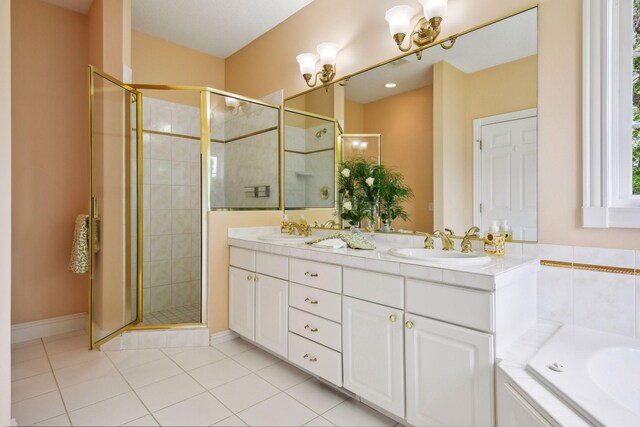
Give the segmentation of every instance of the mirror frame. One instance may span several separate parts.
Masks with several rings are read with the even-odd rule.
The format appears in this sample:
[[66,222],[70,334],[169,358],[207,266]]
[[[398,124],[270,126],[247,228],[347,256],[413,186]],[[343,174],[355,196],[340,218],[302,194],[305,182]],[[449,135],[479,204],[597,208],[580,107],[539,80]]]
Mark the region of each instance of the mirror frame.
[[[344,86],[348,83],[349,79],[358,75],[393,62],[411,55],[417,55],[421,57],[424,51],[433,47],[449,44],[450,45],[454,44],[458,37],[462,36],[496,23],[528,11],[539,8],[539,3],[533,3],[533,4],[467,29],[461,32],[453,34],[446,38],[401,54],[333,80],[329,83],[314,87],[284,98],[283,105],[283,110],[293,110],[296,112],[313,116],[314,114],[292,109],[286,107],[286,102],[293,99],[323,88],[327,91],[330,86],[337,84]],[[388,232],[376,231],[374,233],[402,235],[423,235],[426,233],[415,229],[413,232],[398,232],[394,231]],[[339,161],[338,152],[339,139],[336,131],[336,168]],[[509,242],[517,243],[534,244],[538,241],[513,240]],[[296,210],[329,209],[327,208],[296,208],[288,210],[294,211]],[[338,209],[338,190],[336,185],[335,211]],[[538,98],[539,96],[539,83],[536,79]],[[462,239],[464,236],[456,235],[451,237]],[[478,238],[472,238],[472,240],[485,240],[482,237]],[[338,231],[349,229],[339,228],[332,229]],[[538,34],[539,32],[539,11],[538,13]],[[283,204],[283,214],[287,211]],[[321,227],[311,227],[318,229],[328,229]],[[536,167],[539,171],[539,162]],[[340,129],[342,135],[342,130],[338,122]],[[539,101],[536,107],[539,108]],[[538,226],[539,221],[537,217]]]

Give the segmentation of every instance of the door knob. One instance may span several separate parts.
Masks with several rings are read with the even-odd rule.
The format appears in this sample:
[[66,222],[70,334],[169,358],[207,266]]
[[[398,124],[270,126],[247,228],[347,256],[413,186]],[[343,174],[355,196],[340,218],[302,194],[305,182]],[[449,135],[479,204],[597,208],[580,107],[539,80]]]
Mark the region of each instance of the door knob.
[[407,329],[411,329],[413,326],[413,322],[409,321],[408,320],[405,324],[405,325]]
[[248,281],[251,281],[252,280],[252,276],[250,275],[248,275],[247,278]]
[[259,280],[259,276],[255,275],[253,279],[255,281],[253,282],[258,282]]
[[391,322],[395,322],[397,319],[396,315],[393,314],[389,316],[389,319]]

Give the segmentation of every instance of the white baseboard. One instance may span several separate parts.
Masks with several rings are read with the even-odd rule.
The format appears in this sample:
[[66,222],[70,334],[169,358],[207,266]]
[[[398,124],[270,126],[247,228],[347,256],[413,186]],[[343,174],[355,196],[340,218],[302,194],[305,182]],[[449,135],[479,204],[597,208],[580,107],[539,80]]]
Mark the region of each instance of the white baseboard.
[[69,315],[12,325],[11,330],[11,343],[17,343],[79,330],[86,330],[87,324],[87,317],[86,313],[79,313],[77,314]]
[[211,334],[210,339],[210,345],[213,346],[229,341],[239,337],[237,333],[230,330],[226,330],[213,334]]

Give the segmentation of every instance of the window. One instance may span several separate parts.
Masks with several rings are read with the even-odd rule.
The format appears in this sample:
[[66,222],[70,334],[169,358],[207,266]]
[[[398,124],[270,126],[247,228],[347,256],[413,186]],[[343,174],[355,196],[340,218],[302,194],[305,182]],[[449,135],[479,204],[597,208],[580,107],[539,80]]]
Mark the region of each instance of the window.
[[631,168],[632,180],[632,195],[640,195],[640,0],[633,0],[633,95],[633,103],[632,148],[632,164]]
[[583,226],[588,227],[600,227],[640,228],[640,0],[583,0],[583,174]]

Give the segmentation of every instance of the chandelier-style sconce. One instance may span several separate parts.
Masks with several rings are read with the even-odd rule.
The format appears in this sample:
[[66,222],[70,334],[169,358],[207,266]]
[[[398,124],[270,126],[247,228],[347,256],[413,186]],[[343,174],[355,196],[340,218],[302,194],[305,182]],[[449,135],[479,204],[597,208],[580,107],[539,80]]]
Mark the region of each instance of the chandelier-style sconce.
[[[317,48],[318,55],[311,53],[302,53],[296,57],[300,67],[300,71],[308,86],[315,87],[319,79],[322,84],[326,84],[333,80],[336,75],[336,59],[338,51],[338,44],[327,42],[318,45]],[[321,70],[316,72],[316,64],[320,58]],[[310,81],[315,73],[315,78],[312,84]]]
[[351,144],[353,150],[361,154],[365,152],[367,150],[368,146],[368,142],[366,141],[352,141]]
[[[411,31],[411,20],[415,13],[415,9],[407,5],[401,5],[393,7],[386,12],[385,18],[389,25],[390,33],[397,45],[400,51],[407,52],[415,46],[422,47],[434,42],[440,33],[441,23],[446,12],[447,6],[447,0],[418,0],[423,8],[423,15]],[[450,45],[442,45],[443,48],[448,49],[453,46],[455,39],[452,39]],[[407,46],[403,48],[403,43],[409,34],[409,42]],[[418,54],[418,59],[421,59],[421,50]]]

